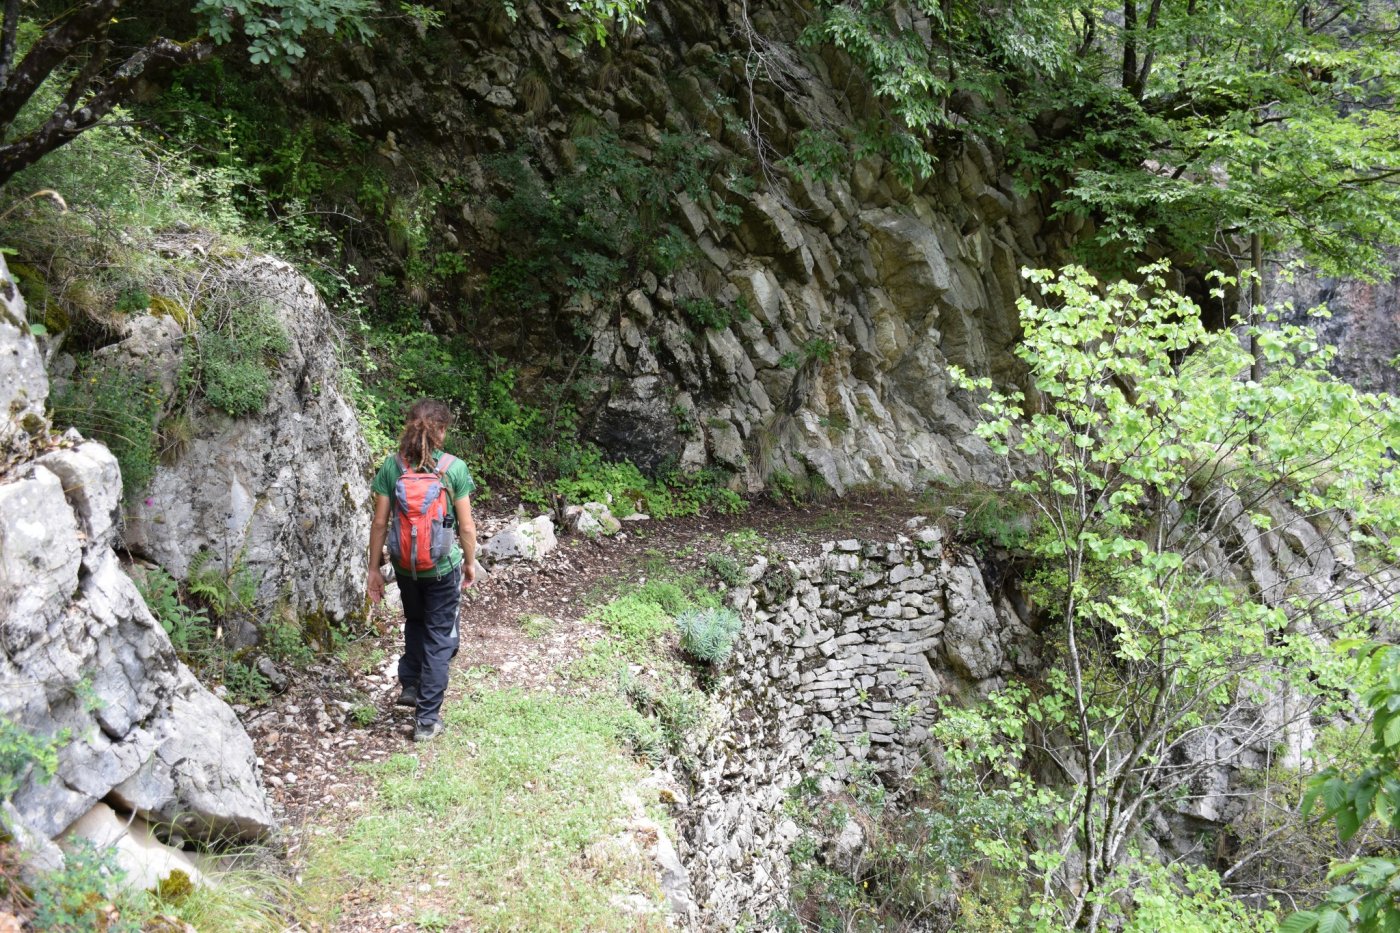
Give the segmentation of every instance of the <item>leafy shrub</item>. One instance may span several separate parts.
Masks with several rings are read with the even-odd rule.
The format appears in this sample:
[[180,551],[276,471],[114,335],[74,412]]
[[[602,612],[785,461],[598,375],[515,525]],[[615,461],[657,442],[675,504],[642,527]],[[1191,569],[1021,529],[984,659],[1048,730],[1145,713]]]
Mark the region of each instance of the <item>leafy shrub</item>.
[[140,373],[125,369],[113,362],[85,357],[79,361],[72,378],[52,401],[53,419],[57,425],[74,427],[85,436],[105,443],[119,462],[125,495],[129,499],[145,488],[153,476],[158,462],[156,423],[162,404],[155,382]]
[[33,771],[39,783],[47,783],[58,769],[57,751],[68,739],[67,730],[51,738],[40,738],[30,733],[20,724],[8,718],[0,719],[0,801],[8,801],[18,789],[26,774]]
[[767,485],[769,493],[774,499],[796,505],[809,501],[829,492],[829,488],[818,474],[794,474],[781,470],[776,470],[767,477]]
[[732,306],[718,302],[708,296],[697,298],[682,298],[677,303],[684,317],[698,330],[712,329],[721,330],[728,328],[732,323],[748,320],[751,316],[751,312],[745,300],[741,299]]
[[710,608],[683,612],[675,620],[680,633],[681,648],[688,655],[698,661],[709,664],[722,664],[732,652],[735,639],[742,626],[741,620],[735,611],[725,608]]
[[154,567],[134,575],[134,580],[147,606],[165,631],[175,649],[183,657],[188,655],[198,643],[210,638],[208,613],[204,610],[186,605],[179,597],[179,585],[171,575],[162,568]]
[[[628,667],[619,670],[618,681],[619,689],[636,711],[645,717],[647,725],[638,731],[646,737],[648,760],[655,762],[667,750],[676,755],[684,754],[687,741],[704,719],[708,699],[704,693],[667,674],[661,675],[655,689],[646,681],[634,675]],[[656,737],[652,730],[659,734],[659,748],[652,745]]]
[[616,515],[625,516],[641,510],[654,518],[668,518],[699,514],[707,508],[731,515],[741,511],[748,505],[739,495],[723,485],[723,475],[714,470],[703,470],[693,474],[667,473],[655,478],[647,478],[632,462],[607,460],[597,448],[590,445],[579,450],[575,457],[560,464],[563,474],[552,485],[552,490],[569,502],[599,501],[608,503]]
[[307,643],[304,631],[294,622],[286,619],[263,626],[260,633],[262,645],[273,659],[303,669],[315,659],[315,652]]
[[651,594],[632,592],[624,595],[612,601],[597,612],[596,618],[610,634],[617,636],[625,642],[636,645],[646,644],[665,634],[670,628],[671,613]]
[[[1225,888],[1218,873],[1208,868],[1195,866],[1164,866],[1151,859],[1140,859],[1132,863],[1131,905],[1125,908],[1112,898],[1107,901],[1108,924],[1127,933],[1152,933],[1167,930],[1195,933],[1272,933],[1280,928],[1274,911],[1251,908]],[[1338,928],[1350,930],[1350,924]]]
[[266,301],[234,293],[223,299],[222,313],[206,312],[200,319],[205,331],[191,342],[195,352],[186,356],[186,366],[193,369],[182,374],[182,382],[194,382],[210,405],[234,417],[257,413],[266,407],[271,384],[269,367],[290,350],[290,340],[275,312]]
[[807,362],[814,361],[823,362],[829,360],[834,352],[835,346],[832,342],[822,338],[814,338],[807,341],[799,351],[790,351],[782,355],[777,362],[780,367],[786,369],[795,369]]
[[660,726],[654,719],[640,714],[621,718],[617,727],[618,738],[637,758],[652,766],[660,764],[666,757],[667,745],[666,738]]
[[631,152],[614,134],[575,137],[576,168],[546,183],[532,165],[528,151],[519,150],[490,161],[487,169],[509,195],[492,203],[505,254],[488,275],[487,294],[490,305],[518,314],[550,307],[562,312],[568,298],[581,292],[596,297],[619,293],[649,272],[661,276],[671,273],[690,252],[680,230],[666,220],[674,194],[682,190],[703,201],[709,197],[706,179],[714,151],[693,137],[665,133],[652,161],[647,162]]
[[718,579],[725,584],[732,587],[742,585],[746,578],[745,569],[735,557],[721,552],[717,552],[707,555],[706,564]]
[[223,668],[223,683],[228,692],[230,701],[236,703],[259,704],[266,702],[272,695],[271,684],[263,674],[255,668],[240,661],[228,661]]
[[224,569],[215,558],[214,552],[206,549],[198,552],[191,560],[186,584],[189,594],[202,600],[216,617],[223,619],[241,613],[250,613],[254,607],[260,582],[259,575],[245,565],[241,554],[235,559],[231,568]]
[[30,892],[33,914],[30,922],[34,930],[101,930],[107,933],[139,933],[140,923],[125,916],[129,911],[111,909],[119,898],[124,872],[116,865],[114,849],[99,850],[86,840],[77,838],[65,854],[63,869],[44,873],[37,879]]

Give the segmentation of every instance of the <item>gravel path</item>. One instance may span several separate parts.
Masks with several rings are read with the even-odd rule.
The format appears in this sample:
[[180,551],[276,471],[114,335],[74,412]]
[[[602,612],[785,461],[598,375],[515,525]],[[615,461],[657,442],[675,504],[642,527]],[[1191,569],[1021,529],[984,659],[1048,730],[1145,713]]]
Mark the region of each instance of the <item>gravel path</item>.
[[[867,494],[807,508],[757,502],[741,514],[624,523],[624,531],[609,539],[560,538],[560,548],[540,563],[512,565],[479,581],[464,598],[461,613],[462,645],[454,664],[446,704],[458,703],[473,690],[510,687],[549,692],[579,689],[559,673],[602,633],[583,619],[622,584],[641,582],[649,574],[701,571],[709,554],[722,548],[727,534],[751,530],[760,533],[768,553],[797,558],[816,552],[823,541],[841,538],[890,539],[903,530],[905,520],[918,513],[919,501],[904,496]],[[374,619],[384,634],[366,637],[305,670],[290,672],[288,689],[264,706],[240,711],[261,759],[266,783],[283,828],[280,848],[294,872],[309,835],[337,834],[366,811],[375,780],[357,765],[381,761],[395,754],[418,752],[411,740],[413,711],[392,706],[399,689],[394,672],[402,643],[398,619],[382,606]],[[336,931],[414,929],[405,919],[384,917],[370,900],[352,895],[342,905]],[[482,508],[477,520],[483,539],[509,521]]]

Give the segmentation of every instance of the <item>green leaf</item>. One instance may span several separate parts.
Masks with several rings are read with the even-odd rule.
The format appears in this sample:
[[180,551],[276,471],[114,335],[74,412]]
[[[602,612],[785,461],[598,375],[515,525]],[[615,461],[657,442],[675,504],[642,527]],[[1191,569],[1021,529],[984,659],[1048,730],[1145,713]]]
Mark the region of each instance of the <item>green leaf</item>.
[[1318,918],[1317,912],[1312,911],[1300,911],[1288,917],[1279,927],[1279,933],[1307,933],[1315,928]]
[[1336,911],[1328,909],[1319,912],[1316,929],[1318,933],[1348,933],[1350,925],[1344,915]]

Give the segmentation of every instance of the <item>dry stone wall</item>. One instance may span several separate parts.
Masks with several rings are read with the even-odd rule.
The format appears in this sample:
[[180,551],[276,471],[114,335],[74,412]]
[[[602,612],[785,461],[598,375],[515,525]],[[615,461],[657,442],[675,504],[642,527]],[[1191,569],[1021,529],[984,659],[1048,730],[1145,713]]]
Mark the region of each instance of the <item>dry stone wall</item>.
[[852,540],[825,545],[822,556],[796,563],[754,567],[754,582],[732,594],[746,624],[719,686],[722,728],[697,749],[696,788],[684,823],[685,856],[704,929],[732,929],[744,915],[760,920],[787,903],[790,846],[799,829],[782,811],[790,789],[803,778],[820,779],[824,790],[836,790],[855,765],[864,764],[883,777],[903,777],[919,762],[938,697],[991,690],[1035,655],[1035,635],[1005,597],[988,589],[976,560],[950,545],[939,527],[923,524],[891,543],[867,544]]
[[[685,857],[703,929],[730,929],[744,916],[760,921],[788,904],[790,849],[800,829],[783,811],[791,789],[802,779],[817,780],[823,793],[841,793],[854,767],[866,768],[898,793],[899,781],[924,759],[939,697],[971,699],[1044,667],[1039,625],[1014,585],[948,539],[940,527],[918,519],[890,544],[846,540],[827,544],[819,557],[771,566],[762,560],[749,571],[750,583],[730,594],[745,623],[716,688],[716,728],[691,750],[697,759],[691,805],[682,818]],[[1322,725],[1311,703],[1280,683],[1255,705],[1246,705],[1228,720],[1198,731],[1185,751],[1198,772],[1178,800],[1148,817],[1142,847],[1173,859],[1203,859],[1201,840],[1257,806],[1258,774],[1271,767],[1298,767]],[[1304,514],[1282,504],[1271,506],[1272,526],[1262,530],[1226,505],[1218,534],[1192,561],[1275,606],[1302,595],[1380,617],[1400,602],[1400,578],[1388,569],[1360,570],[1341,518]]]

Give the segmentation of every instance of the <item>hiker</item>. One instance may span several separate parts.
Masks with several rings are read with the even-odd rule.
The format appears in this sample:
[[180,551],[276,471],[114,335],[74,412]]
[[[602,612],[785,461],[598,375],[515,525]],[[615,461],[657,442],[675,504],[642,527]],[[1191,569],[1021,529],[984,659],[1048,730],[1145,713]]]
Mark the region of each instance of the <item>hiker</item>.
[[461,591],[474,583],[476,540],[469,495],[476,487],[465,462],[440,450],[453,418],[446,404],[435,400],[422,400],[411,406],[396,453],[386,458],[373,480],[374,516],[370,535],[368,596],[376,604],[385,593],[381,564],[386,537],[404,611],[404,652],[397,668],[402,691],[395,705],[415,708],[414,741],[427,741],[442,733],[441,709],[448,680],[449,664],[459,648],[458,613]]

